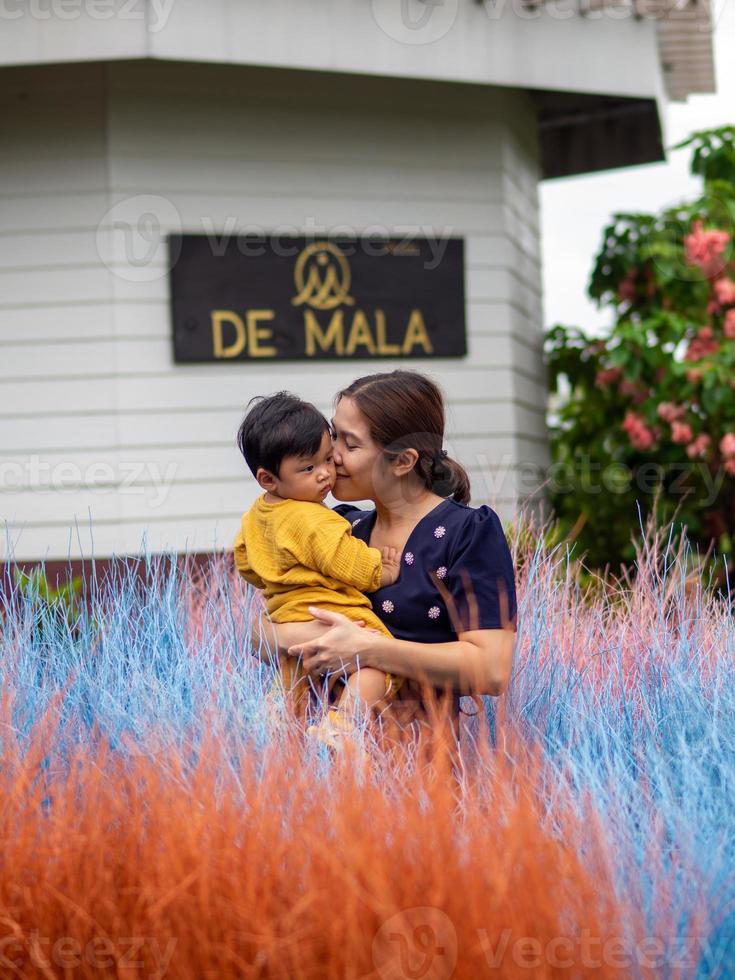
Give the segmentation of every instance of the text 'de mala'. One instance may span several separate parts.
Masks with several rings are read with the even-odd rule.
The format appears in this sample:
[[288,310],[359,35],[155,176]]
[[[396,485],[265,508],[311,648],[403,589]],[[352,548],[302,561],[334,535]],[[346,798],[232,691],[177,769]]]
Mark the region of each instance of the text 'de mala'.
[[467,353],[464,292],[464,239],[348,238],[313,239],[278,236],[240,236],[225,242],[206,235],[173,235],[169,237],[171,280],[174,356],[175,362],[243,361],[271,359],[414,358],[461,356]]

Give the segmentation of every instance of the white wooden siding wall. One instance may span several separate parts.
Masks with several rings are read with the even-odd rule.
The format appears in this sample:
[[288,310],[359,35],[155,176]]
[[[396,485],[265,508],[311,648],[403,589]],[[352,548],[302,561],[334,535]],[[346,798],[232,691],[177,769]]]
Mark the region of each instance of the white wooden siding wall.
[[[228,547],[256,488],[233,440],[245,405],[252,395],[289,387],[329,412],[332,394],[360,374],[401,365],[423,369],[441,381],[451,406],[447,447],[469,468],[475,503],[489,501],[505,519],[514,515],[518,494],[530,489],[527,473],[519,487],[518,467],[547,464],[543,374],[535,123],[530,100],[520,92],[371,79],[254,71],[232,67],[143,64],[16,70],[1,91],[7,135],[0,156],[0,442],[3,468],[16,464],[0,493],[3,556],[58,558],[140,551],[144,538],[149,549]],[[151,282],[132,282],[125,255],[115,254],[103,220],[112,205],[131,199],[129,217],[137,219],[135,196],[151,194],[170,200],[187,232],[226,229],[351,225],[358,232],[377,224],[400,233],[406,226],[466,237],[466,283],[469,347],[468,359],[193,365],[173,364],[167,272]],[[64,483],[64,490],[29,485],[33,458]]]

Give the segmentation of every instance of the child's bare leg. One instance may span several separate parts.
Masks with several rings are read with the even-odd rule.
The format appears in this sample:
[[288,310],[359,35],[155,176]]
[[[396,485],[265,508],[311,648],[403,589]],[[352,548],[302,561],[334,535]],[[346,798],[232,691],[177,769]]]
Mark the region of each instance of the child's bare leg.
[[345,684],[337,706],[337,710],[354,716],[359,709],[363,712],[382,700],[386,689],[386,676],[384,672],[373,668],[365,667],[349,675]]
[[[325,678],[307,674],[297,655],[288,656],[287,649],[296,645],[312,641],[327,631],[330,627],[315,620],[297,622],[280,624],[269,622],[270,636],[270,649],[274,649],[277,655],[278,671],[280,678],[279,684],[297,719],[302,723],[306,722],[309,706],[314,704],[314,695]],[[328,684],[330,690],[337,678],[336,674]]]
[[330,626],[316,620],[285,623],[271,623],[271,635],[274,639],[274,645],[282,655],[286,655],[289,647],[302,643],[307,643],[319,637],[329,630]]

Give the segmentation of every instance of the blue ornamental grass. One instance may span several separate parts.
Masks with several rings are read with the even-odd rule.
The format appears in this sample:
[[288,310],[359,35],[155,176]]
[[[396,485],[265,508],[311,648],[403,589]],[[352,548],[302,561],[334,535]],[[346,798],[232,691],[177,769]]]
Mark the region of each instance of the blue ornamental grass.
[[735,973],[735,712],[731,597],[705,587],[686,536],[650,524],[641,530],[634,570],[584,587],[573,549],[548,546],[545,531],[526,513],[508,531],[517,572],[519,627],[512,681],[501,698],[464,698],[461,749],[454,753],[438,720],[433,735],[411,733],[390,743],[365,724],[360,738],[367,757],[350,745],[337,755],[305,735],[283,699],[266,703],[275,668],[253,648],[250,626],[260,599],[236,574],[230,553],[218,554],[203,568],[186,555],[150,555],[94,573],[77,607],[50,602],[33,583],[7,592],[0,613],[0,976],[60,976],[279,977],[727,977]]

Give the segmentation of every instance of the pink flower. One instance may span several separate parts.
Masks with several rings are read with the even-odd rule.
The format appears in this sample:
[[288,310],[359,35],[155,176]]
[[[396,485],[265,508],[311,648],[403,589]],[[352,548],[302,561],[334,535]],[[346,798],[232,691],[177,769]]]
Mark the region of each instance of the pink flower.
[[735,433],[727,432],[720,441],[719,446],[721,454],[726,457],[735,457]]
[[685,414],[686,410],[684,406],[678,406],[673,403],[661,402],[657,408],[657,416],[666,422],[671,423],[682,418]]
[[725,337],[731,339],[735,339],[735,309],[731,309],[726,312],[723,329]]
[[686,372],[686,376],[687,380],[691,383],[699,383],[702,379],[702,371],[695,369],[691,369]]
[[698,266],[708,279],[721,274],[726,264],[722,256],[730,241],[730,237],[727,232],[711,229],[705,231],[701,220],[693,222],[691,233],[684,238],[685,251],[687,263],[692,266]]
[[628,411],[625,416],[622,427],[628,434],[631,444],[637,449],[645,451],[651,448],[655,441],[654,433],[650,430],[641,417],[632,411]]
[[613,367],[615,368],[603,369],[597,372],[595,381],[595,385],[599,387],[605,387],[618,380],[622,373],[621,369],[617,367]]
[[672,431],[672,442],[679,444],[683,444],[691,442],[693,438],[693,434],[691,428],[688,424],[675,421],[671,425]]
[[701,338],[705,340],[711,340],[713,336],[713,332],[712,327],[708,325],[704,325],[697,331],[697,335]]
[[705,455],[711,441],[711,437],[707,433],[702,433],[692,442],[686,447],[686,453],[690,459],[701,458]]
[[724,464],[724,468],[727,473],[732,476],[735,476],[735,459],[727,459]]
[[646,428],[642,428],[637,434],[636,441],[634,444],[637,449],[644,451],[649,450],[653,445],[655,441],[654,434]]
[[[716,353],[719,349],[719,342],[711,336],[712,332],[710,327],[701,327],[696,336],[690,340],[684,359],[688,361],[697,361],[711,354]],[[703,331],[709,332],[709,336],[703,335]]]
[[715,281],[713,287],[718,303],[722,306],[735,304],[735,283],[732,279],[724,277]]
[[626,379],[622,379],[618,388],[620,394],[626,397],[633,397],[639,393],[641,389],[637,382]]
[[628,435],[634,448],[643,451],[648,451],[653,445],[655,440],[652,432],[646,426],[642,426],[634,432]]

